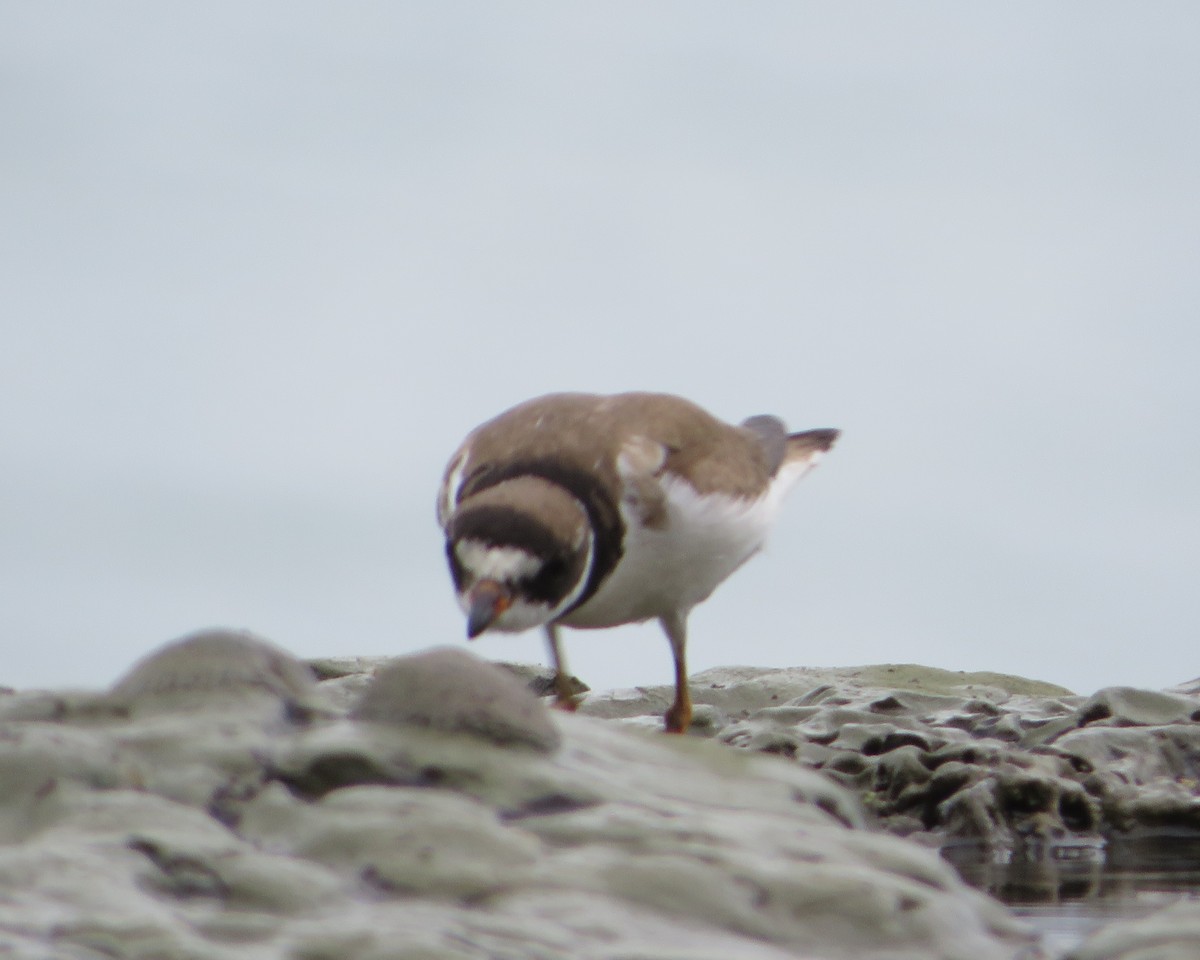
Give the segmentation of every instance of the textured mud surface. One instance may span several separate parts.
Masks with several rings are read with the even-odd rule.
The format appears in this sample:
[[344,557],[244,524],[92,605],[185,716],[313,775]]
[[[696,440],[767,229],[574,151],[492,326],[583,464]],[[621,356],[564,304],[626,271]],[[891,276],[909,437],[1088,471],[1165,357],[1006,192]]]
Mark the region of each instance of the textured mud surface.
[[[421,958],[845,958],[983,960],[1041,956],[1027,928],[1002,905],[963,883],[933,848],[970,843],[999,855],[1021,849],[1103,852],[1114,837],[1197,828],[1200,705],[1187,685],[1168,692],[1110,689],[1085,699],[1035,681],[897,666],[821,671],[729,668],[696,676],[696,735],[672,738],[657,732],[669,691],[656,689],[589,694],[579,716],[549,711],[537,695],[538,671],[506,670],[452,648],[392,660],[332,659],[306,664],[251,634],[209,630],[166,646],[137,665],[109,692],[15,692],[0,697],[0,954],[21,958]],[[1183,904],[1100,930],[1075,956],[1095,960],[1193,956],[1197,912]]]
[[[1200,701],[1188,684],[1167,692],[1111,687],[1085,698],[1047,684],[995,674],[961,674],[907,664],[829,670],[720,668],[693,677],[694,696],[705,705],[697,733],[740,748],[785,756],[805,768],[819,770],[856,793],[873,822],[885,830],[935,845],[976,844],[997,854],[1104,846],[1105,841],[1143,830],[1200,830]],[[667,690],[649,689],[591,695],[584,712],[650,726]]]
[[513,674],[453,648],[382,663],[321,663],[317,674],[281,650],[250,635],[211,630],[166,647],[140,663],[108,693],[17,693],[0,699],[0,953],[21,958],[301,958],[305,960],[686,957],[1004,960],[1027,954],[1031,935],[1001,906],[963,883],[935,853],[869,828],[853,795],[820,773],[778,757],[551,711]]

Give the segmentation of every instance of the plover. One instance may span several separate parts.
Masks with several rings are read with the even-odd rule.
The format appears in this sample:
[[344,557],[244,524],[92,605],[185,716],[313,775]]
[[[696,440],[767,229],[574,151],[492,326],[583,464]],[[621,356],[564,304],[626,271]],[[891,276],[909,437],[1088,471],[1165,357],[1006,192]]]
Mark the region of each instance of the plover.
[[692,718],[685,657],[688,612],[761,548],[786,492],[821,459],[839,435],[836,429],[817,429],[790,434],[776,416],[754,416],[737,426],[724,423],[688,400],[666,394],[628,393],[609,396],[567,393],[544,396],[518,405],[474,429],[448,463],[437,506],[451,573],[470,639],[488,630],[515,632],[542,625],[548,638],[559,703],[571,705],[558,627],[599,628],[658,618],[674,656],[675,698],[665,717],[667,731],[685,732]]

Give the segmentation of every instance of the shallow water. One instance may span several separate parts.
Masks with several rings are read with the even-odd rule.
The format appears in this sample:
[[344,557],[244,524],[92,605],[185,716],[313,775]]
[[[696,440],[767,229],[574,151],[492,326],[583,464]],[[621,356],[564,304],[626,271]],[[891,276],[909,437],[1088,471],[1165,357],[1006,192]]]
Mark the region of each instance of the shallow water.
[[1086,846],[1059,848],[1044,856],[1017,856],[1003,863],[981,856],[977,850],[961,848],[942,851],[967,882],[1001,900],[1038,930],[1048,955],[1056,958],[1085,940],[1092,932],[1113,921],[1143,917],[1181,899],[1200,899],[1200,834],[1151,834],[1112,842],[1105,847]]

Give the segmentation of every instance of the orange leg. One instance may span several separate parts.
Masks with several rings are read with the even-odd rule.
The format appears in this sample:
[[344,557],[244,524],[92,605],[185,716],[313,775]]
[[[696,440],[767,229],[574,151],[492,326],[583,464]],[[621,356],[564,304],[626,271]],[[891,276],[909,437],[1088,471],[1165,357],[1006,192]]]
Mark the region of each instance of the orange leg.
[[545,628],[546,635],[554,670],[554,682],[556,699],[555,705],[558,709],[573,712],[578,708],[579,700],[570,690],[565,659],[562,651],[560,635],[556,624],[548,624]]
[[674,663],[676,699],[665,714],[665,730],[669,733],[685,733],[690,727],[692,715],[692,704],[686,666],[686,612],[661,618],[660,621],[671,645]]

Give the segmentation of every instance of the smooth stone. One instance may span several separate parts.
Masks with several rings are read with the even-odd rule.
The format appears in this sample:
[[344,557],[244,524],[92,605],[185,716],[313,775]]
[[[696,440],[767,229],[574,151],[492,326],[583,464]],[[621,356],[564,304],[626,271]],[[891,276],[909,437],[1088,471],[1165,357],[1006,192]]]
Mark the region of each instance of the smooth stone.
[[131,701],[139,707],[152,703],[160,709],[190,709],[248,695],[265,695],[291,707],[309,709],[318,706],[314,700],[315,678],[310,668],[289,653],[249,631],[214,628],[195,632],[163,646],[136,663],[111,689],[114,698]]
[[562,740],[543,702],[511,673],[458,648],[444,647],[398,658],[379,670],[350,714],[355,719],[398,726],[410,726],[466,734],[503,746],[522,746],[545,752],[554,751]]

